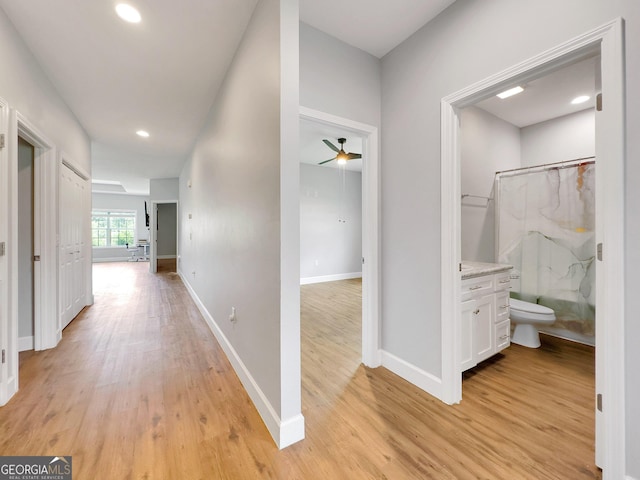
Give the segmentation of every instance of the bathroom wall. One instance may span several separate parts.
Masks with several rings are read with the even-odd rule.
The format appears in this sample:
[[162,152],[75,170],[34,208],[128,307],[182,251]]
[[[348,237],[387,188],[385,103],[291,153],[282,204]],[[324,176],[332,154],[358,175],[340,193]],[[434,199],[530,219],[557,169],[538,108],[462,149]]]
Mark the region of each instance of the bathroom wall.
[[[462,112],[461,121],[461,193],[493,198],[494,175],[496,171],[519,168],[521,147],[520,129],[479,108],[469,107]],[[495,262],[494,219],[494,201],[468,197],[464,197],[461,204],[461,254],[463,260],[491,262]]]
[[[462,112],[461,147],[461,193],[493,198],[494,172],[518,168],[565,161],[593,156],[595,152],[595,113],[593,108],[522,128],[510,124],[479,108],[469,107]],[[494,202],[465,196],[461,203],[461,248],[462,260],[495,262],[494,219]]]
[[595,156],[595,113],[592,108],[579,112],[529,126],[521,129],[521,158],[523,167],[564,161]]

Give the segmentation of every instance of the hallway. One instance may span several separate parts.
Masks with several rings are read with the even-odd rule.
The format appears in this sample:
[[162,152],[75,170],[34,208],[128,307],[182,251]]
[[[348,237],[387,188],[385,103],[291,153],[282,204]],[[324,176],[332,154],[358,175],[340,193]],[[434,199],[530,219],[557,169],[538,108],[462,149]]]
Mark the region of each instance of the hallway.
[[[599,478],[599,473],[592,464],[593,350],[548,339],[537,352],[515,346],[491,362],[465,375],[463,404],[448,407],[382,368],[372,370],[359,365],[359,281],[348,281],[302,286],[303,413],[306,419],[307,439],[279,452],[222,351],[175,273],[149,274],[147,263],[106,263],[94,265],[95,305],[84,310],[65,330],[63,340],[55,350],[21,353],[21,389],[8,405],[0,409],[0,455],[73,455],[74,479],[204,479],[251,480],[261,478],[284,479],[454,479],[479,478],[508,479]],[[511,411],[520,401],[524,414],[517,418]],[[554,395],[553,402],[541,402],[540,395]],[[524,371],[530,371],[526,381],[522,380]]]

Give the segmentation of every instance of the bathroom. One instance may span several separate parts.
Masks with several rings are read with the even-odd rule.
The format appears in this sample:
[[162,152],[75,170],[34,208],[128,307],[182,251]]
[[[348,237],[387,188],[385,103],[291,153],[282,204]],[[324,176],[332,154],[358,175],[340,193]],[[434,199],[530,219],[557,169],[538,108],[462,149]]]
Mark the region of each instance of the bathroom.
[[[595,346],[595,201],[595,109],[598,57],[592,56],[521,86],[524,91],[504,99],[492,97],[464,110],[461,116],[461,253],[462,261],[510,264],[512,329],[513,334],[516,299],[546,307],[551,316],[545,325],[537,324],[533,330],[536,340],[540,332],[588,345]],[[536,342],[519,342],[513,336],[511,342],[534,347]],[[581,96],[589,98],[581,102],[571,102]]]

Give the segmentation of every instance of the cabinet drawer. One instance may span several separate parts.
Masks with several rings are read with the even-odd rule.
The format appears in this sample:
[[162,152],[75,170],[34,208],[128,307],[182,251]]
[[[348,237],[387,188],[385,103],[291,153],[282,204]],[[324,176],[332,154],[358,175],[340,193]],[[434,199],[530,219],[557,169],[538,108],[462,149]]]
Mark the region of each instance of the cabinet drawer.
[[504,321],[509,319],[509,292],[507,291],[496,292],[496,314],[495,323],[500,323]]
[[509,272],[500,273],[495,275],[495,290],[498,291],[505,290],[509,290],[511,281]]
[[474,278],[463,281],[461,287],[461,297],[462,301],[475,297],[484,295],[484,294],[493,292],[494,287],[493,276],[484,276],[482,277]]
[[510,320],[508,319],[495,325],[495,337],[496,353],[502,350],[510,345]]

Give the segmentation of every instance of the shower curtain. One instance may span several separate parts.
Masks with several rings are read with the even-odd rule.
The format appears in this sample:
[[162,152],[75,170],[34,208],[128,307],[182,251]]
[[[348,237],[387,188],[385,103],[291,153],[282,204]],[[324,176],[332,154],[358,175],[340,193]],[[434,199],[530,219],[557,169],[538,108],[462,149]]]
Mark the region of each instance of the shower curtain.
[[595,332],[595,160],[581,160],[496,173],[495,183],[496,203],[496,257],[499,262],[513,265],[512,278],[512,297],[547,306],[554,310],[557,320],[549,331],[571,339],[593,344]]

